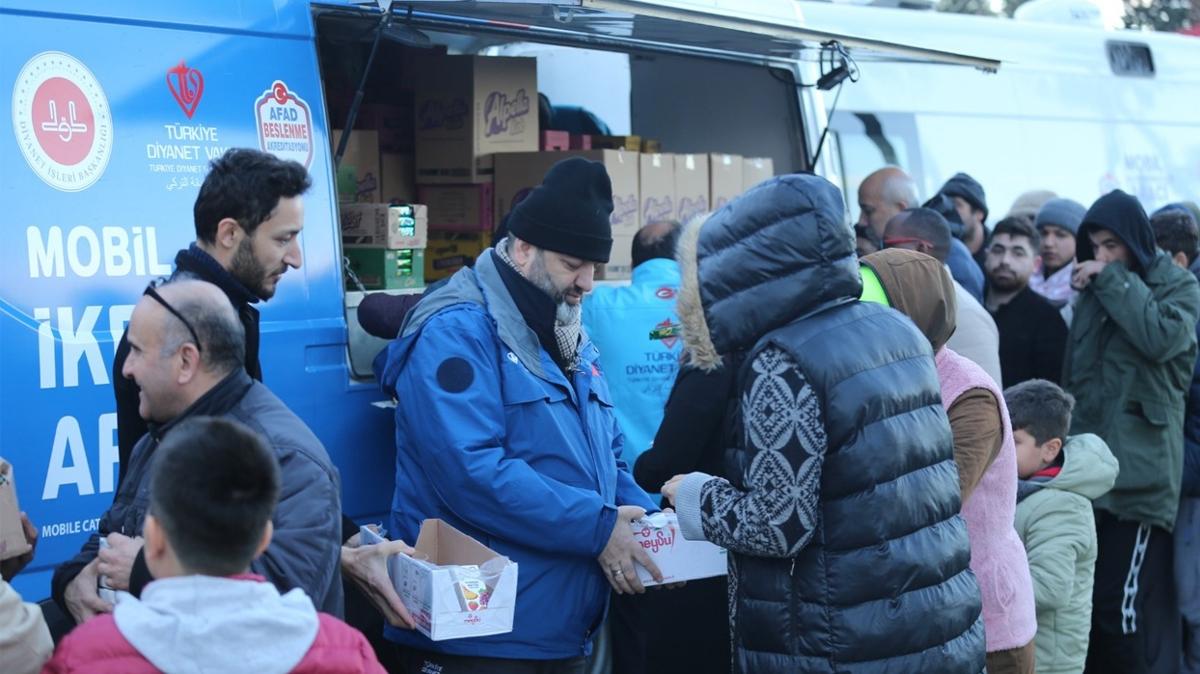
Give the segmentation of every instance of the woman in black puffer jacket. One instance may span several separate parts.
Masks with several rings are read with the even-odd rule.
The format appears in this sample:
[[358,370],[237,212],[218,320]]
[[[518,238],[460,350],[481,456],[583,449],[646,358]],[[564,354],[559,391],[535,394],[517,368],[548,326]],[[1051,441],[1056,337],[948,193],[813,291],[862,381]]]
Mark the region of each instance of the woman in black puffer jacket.
[[678,306],[686,344],[698,367],[716,367],[722,353],[749,350],[735,387],[744,430],[726,466],[727,480],[698,472],[671,479],[661,491],[675,503],[685,538],[705,538],[729,549],[733,667],[736,672],[974,674],[984,669],[985,651],[979,587],[971,570],[951,438],[929,342],[904,316],[885,307],[858,302],[861,286],[852,233],[844,223],[841,195],[829,182],[815,176],[789,175],[763,183],[683,233],[679,255],[684,278]]

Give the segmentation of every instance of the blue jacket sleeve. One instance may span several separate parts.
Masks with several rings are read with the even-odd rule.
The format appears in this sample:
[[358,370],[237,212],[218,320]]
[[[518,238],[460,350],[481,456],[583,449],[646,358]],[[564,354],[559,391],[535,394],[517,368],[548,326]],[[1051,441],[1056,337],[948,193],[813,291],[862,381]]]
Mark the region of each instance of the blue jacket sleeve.
[[970,252],[962,242],[957,239],[952,239],[951,250],[946,263],[950,268],[952,277],[957,282],[982,304],[984,301],[984,279],[982,271],[971,256]]
[[541,473],[506,450],[506,426],[496,343],[486,316],[472,309],[450,310],[434,316],[426,323],[398,377],[397,393],[402,403],[397,409],[398,437],[406,438],[410,446],[397,448],[413,457],[439,499],[456,516],[491,535],[539,550],[593,557],[604,550],[616,521],[616,504],[606,503],[598,492],[561,482]]

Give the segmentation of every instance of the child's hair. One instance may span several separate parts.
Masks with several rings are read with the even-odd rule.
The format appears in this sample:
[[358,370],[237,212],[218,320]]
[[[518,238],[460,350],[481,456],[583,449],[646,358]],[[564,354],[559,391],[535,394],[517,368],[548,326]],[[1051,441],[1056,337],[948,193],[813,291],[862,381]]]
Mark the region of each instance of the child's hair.
[[169,432],[157,448],[151,475],[149,513],[158,520],[179,562],[188,572],[216,576],[229,576],[245,571],[254,557],[279,496],[280,480],[277,459],[259,435],[240,423],[213,417],[197,417],[183,422]]
[[1043,379],[1033,379],[1015,385],[1004,391],[1004,397],[1008,407],[1012,429],[1026,431],[1040,445],[1054,438],[1065,439],[1069,429],[1071,416],[1075,401],[1073,397],[1056,384]]

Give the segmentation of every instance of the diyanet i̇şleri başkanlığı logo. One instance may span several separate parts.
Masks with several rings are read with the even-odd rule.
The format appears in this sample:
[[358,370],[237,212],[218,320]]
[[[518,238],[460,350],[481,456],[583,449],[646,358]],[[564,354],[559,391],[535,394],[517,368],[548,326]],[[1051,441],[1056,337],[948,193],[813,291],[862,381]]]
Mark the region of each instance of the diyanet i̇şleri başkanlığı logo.
[[75,192],[87,189],[103,175],[112,153],[114,139],[112,115],[106,94],[94,74],[78,59],[64,52],[48,51],[37,54],[24,64],[15,81],[12,99],[12,117],[17,143],[28,165],[43,182],[60,191]]

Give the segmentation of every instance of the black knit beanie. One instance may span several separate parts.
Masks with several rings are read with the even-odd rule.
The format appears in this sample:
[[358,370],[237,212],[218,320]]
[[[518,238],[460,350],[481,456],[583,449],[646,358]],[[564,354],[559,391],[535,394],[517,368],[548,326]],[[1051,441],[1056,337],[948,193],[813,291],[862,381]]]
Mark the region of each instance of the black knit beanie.
[[966,173],[959,172],[949,179],[939,192],[948,196],[961,198],[968,202],[974,208],[983,212],[985,222],[987,218],[988,210],[984,188],[979,182]]
[[513,208],[508,219],[508,229],[512,235],[537,247],[593,262],[607,263],[610,257],[612,238],[610,218],[613,208],[611,181],[603,164],[578,157],[571,157],[555,164],[546,174],[541,185],[535,188]]

